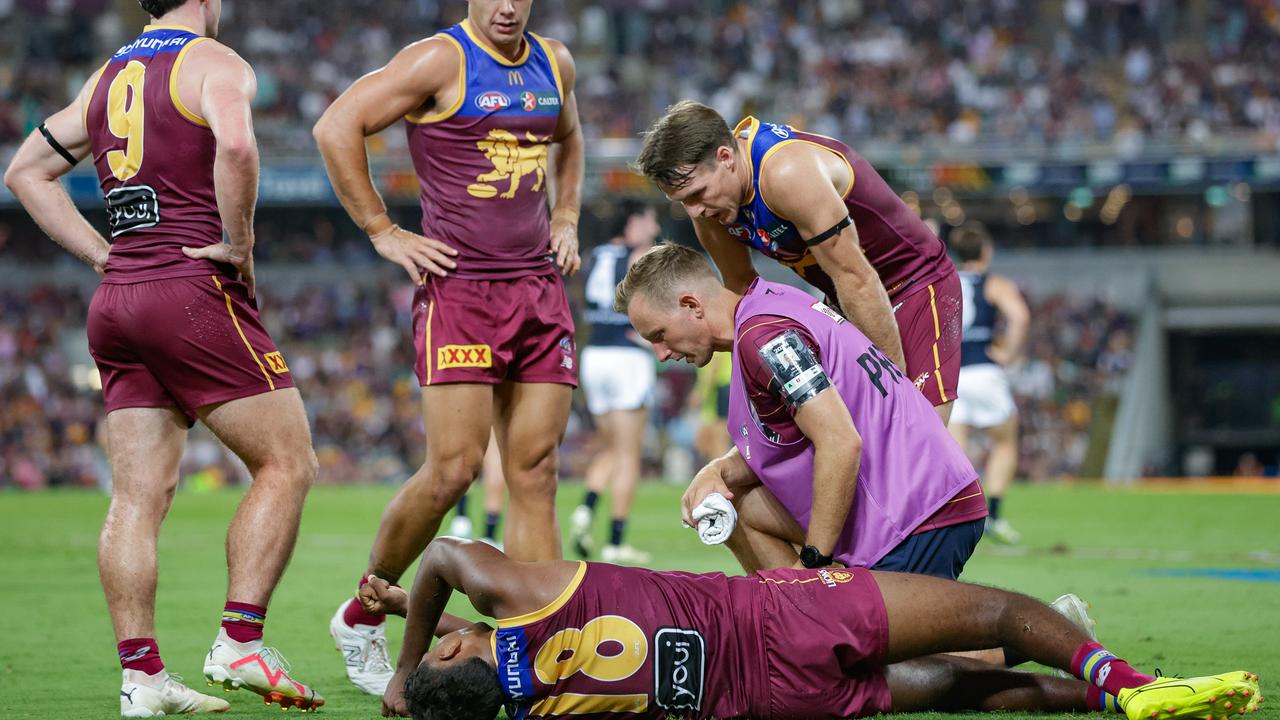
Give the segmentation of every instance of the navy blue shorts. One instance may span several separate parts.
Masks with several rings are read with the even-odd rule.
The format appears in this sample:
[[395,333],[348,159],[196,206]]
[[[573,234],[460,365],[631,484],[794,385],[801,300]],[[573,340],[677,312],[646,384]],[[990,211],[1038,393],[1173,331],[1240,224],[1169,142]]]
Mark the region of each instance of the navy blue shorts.
[[985,518],[973,521],[931,530],[908,537],[873,566],[872,570],[913,573],[956,580],[982,537],[985,525]]

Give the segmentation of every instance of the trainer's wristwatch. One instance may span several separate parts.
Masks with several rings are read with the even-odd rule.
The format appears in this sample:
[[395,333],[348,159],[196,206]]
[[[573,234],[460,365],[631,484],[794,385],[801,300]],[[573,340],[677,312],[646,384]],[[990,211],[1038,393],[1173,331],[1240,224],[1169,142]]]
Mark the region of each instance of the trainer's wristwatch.
[[800,552],[800,560],[802,565],[807,568],[819,568],[826,567],[832,564],[834,560],[833,555],[829,554],[824,554],[815,547],[810,545],[805,545]]

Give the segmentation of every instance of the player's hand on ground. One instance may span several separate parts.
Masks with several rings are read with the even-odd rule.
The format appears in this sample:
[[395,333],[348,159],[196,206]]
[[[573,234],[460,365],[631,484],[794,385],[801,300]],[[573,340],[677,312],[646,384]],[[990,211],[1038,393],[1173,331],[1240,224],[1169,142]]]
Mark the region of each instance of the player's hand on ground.
[[206,259],[219,263],[229,264],[235,267],[240,275],[240,279],[246,286],[249,299],[254,298],[256,289],[253,256],[251,251],[246,252],[237,250],[227,243],[217,243],[198,248],[184,247],[183,252],[186,256],[195,259]]
[[685,525],[696,530],[697,523],[692,516],[693,510],[701,504],[706,497],[712,493],[719,493],[729,500],[733,500],[734,494],[728,487],[721,474],[717,461],[712,461],[696,474],[681,499],[682,517]]
[[557,267],[564,276],[571,276],[577,272],[581,264],[577,227],[576,223],[565,219],[552,219],[550,226],[550,250],[554,254]]
[[451,258],[458,254],[456,250],[442,242],[393,226],[369,237],[380,256],[404,268],[414,283],[423,283],[421,272],[426,272],[443,278],[451,270],[456,269],[456,262]]
[[404,616],[407,610],[408,595],[403,589],[390,584],[387,580],[370,575],[365,585],[361,587],[357,595],[365,611],[372,614],[397,615]]
[[402,716],[408,718],[409,714],[404,695],[404,688],[408,675],[408,671],[397,670],[385,689],[382,700],[382,717]]

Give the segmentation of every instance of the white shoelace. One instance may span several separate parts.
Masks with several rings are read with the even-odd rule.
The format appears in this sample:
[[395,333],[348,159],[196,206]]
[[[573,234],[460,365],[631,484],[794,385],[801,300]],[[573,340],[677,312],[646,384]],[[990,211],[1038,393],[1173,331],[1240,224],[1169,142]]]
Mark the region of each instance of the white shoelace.
[[380,673],[392,673],[393,669],[390,663],[389,656],[389,651],[385,637],[375,637],[370,640],[370,649],[369,654],[366,659],[366,671]]
[[291,675],[291,665],[276,648],[263,646],[258,652],[264,663],[271,669],[282,669],[286,675]]

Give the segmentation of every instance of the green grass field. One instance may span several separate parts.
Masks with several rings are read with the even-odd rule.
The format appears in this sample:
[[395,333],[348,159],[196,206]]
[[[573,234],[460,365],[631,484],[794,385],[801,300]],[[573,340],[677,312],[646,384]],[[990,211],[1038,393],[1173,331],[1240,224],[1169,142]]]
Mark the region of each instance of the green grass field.
[[[1246,668],[1261,674],[1265,695],[1280,688],[1280,495],[1142,492],[1079,485],[1018,488],[1006,502],[1006,515],[1024,533],[1024,545],[1013,550],[984,543],[964,573],[967,580],[1011,588],[1045,599],[1072,590],[1092,602],[1103,642],[1139,667],[1183,675]],[[0,588],[0,718],[118,718],[119,675],[113,639],[96,573],[95,544],[107,498],[91,493],[53,492],[33,495],[0,494],[0,538],[3,578]],[[316,686],[328,699],[322,718],[378,718],[379,702],[352,689],[325,629],[330,615],[363,569],[376,521],[393,488],[318,488],[310,497],[294,559],[271,605],[266,638],[291,660],[295,676]],[[204,690],[199,664],[216,631],[225,591],[223,537],[239,493],[179,494],[161,537],[158,637],[167,666]],[[681,529],[676,509],[680,489],[652,482],[641,489],[629,539],[654,553],[657,569],[731,570],[728,551],[701,547],[692,531]],[[230,696],[234,717],[280,717],[280,710],[243,691]],[[566,484],[561,493],[562,518],[580,497],[581,485]],[[1251,580],[1199,575],[1202,571],[1246,571]],[[390,627],[394,653],[402,626],[397,618]],[[1280,718],[1269,703],[1257,719]]]

